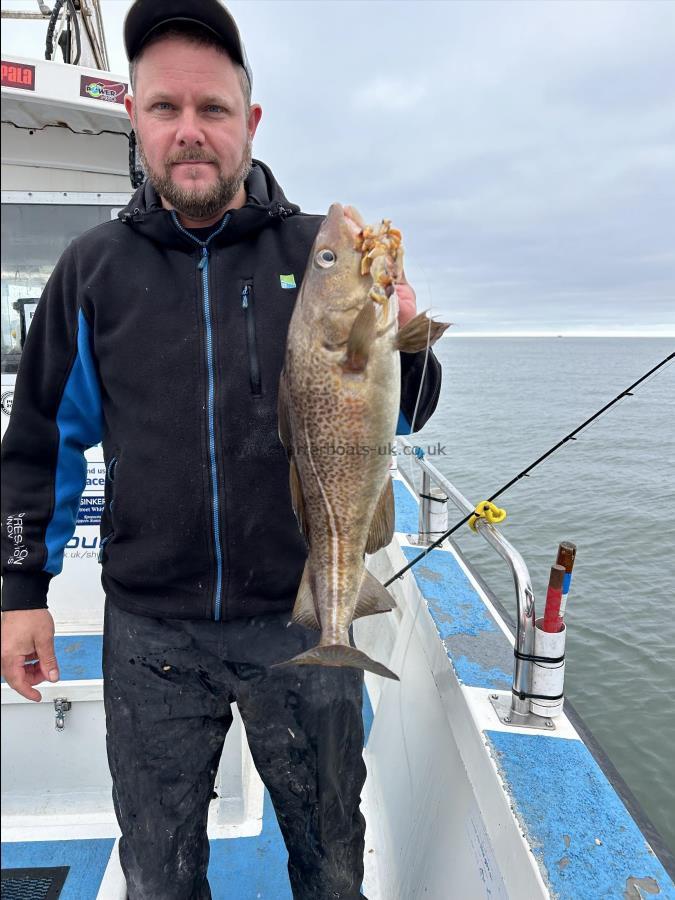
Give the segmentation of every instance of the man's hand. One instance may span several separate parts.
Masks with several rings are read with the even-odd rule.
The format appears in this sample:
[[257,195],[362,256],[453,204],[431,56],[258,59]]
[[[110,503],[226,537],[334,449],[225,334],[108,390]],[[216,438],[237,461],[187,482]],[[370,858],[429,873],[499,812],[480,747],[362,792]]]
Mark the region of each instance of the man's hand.
[[54,646],[54,621],[48,609],[6,611],[2,613],[2,675],[11,688],[27,699],[39,702],[43,696],[32,686],[45,681],[56,682],[59,678],[58,666]]
[[399,305],[398,327],[401,328],[417,314],[415,291],[407,281],[405,274],[402,272],[399,281],[394,285]]

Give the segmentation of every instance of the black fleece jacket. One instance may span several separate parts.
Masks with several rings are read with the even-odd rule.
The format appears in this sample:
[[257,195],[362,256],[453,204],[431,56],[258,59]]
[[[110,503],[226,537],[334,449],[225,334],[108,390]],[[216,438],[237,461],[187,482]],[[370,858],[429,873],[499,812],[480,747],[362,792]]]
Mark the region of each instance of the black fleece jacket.
[[[307,552],[290,504],[287,460],[277,434],[277,389],[290,317],[321,216],[307,215],[288,202],[266,165],[256,161],[247,183],[247,204],[225,216],[222,227],[203,244],[183,230],[146,181],[117,219],[85,232],[66,249],[48,282],[29,331],[18,374],[10,423],[3,445],[2,557],[4,580],[3,609],[45,608],[49,580],[61,570],[64,548],[74,532],[79,501],[86,479],[85,449],[102,442],[107,471],[105,505],[101,523],[103,587],[111,600],[128,611],[157,617],[235,619],[292,608]],[[402,431],[412,416],[420,384],[424,354],[402,354]],[[415,424],[421,428],[436,407],[440,386],[440,365],[430,353]]]

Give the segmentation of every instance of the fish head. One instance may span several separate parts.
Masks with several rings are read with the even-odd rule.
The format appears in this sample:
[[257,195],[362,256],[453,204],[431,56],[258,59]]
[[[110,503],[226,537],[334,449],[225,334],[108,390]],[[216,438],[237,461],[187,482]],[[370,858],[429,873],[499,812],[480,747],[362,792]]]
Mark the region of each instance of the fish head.
[[304,322],[317,334],[321,334],[328,345],[343,343],[346,339],[354,319],[366,301],[373,279],[361,272],[362,255],[359,240],[363,224],[356,210],[334,202],[320,228],[311,251],[298,300]]

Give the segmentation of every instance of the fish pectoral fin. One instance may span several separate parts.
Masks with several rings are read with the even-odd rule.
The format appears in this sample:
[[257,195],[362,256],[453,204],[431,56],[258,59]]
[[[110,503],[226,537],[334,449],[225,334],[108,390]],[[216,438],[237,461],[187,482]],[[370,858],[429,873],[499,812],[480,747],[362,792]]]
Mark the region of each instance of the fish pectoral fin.
[[309,546],[310,541],[308,523],[305,511],[304,501],[300,479],[295,460],[292,456],[289,463],[289,481],[292,504],[299,526]]
[[366,569],[364,575],[358,595],[353,619],[369,615],[391,611],[396,605],[394,600],[385,587]]
[[278,412],[278,431],[281,442],[286,450],[289,459],[292,452],[292,430],[291,432],[288,404],[288,392],[286,379],[284,370],[282,370],[279,382],[277,410]]
[[398,331],[395,338],[395,347],[400,351],[411,353],[418,352],[435,343],[449,326],[449,323],[436,322],[428,317],[423,311],[417,315]]
[[367,299],[353,323],[347,341],[346,357],[342,365],[343,370],[347,372],[361,372],[365,370],[368,360],[371,347],[376,337],[376,314],[374,304]]
[[365,550],[367,554],[372,554],[389,544],[393,538],[395,522],[395,506],[392,481],[389,475],[378,500],[372,521]]
[[292,614],[292,621],[309,629],[320,630],[321,626],[317,616],[316,610],[310,584],[309,575],[309,564],[306,562]]

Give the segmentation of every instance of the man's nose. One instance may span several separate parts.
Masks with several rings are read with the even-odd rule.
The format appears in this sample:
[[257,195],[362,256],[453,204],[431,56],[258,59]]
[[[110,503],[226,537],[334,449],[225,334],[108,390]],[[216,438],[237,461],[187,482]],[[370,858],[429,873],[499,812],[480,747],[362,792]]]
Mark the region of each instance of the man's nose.
[[203,130],[194,111],[186,110],[181,113],[176,134],[176,142],[182,146],[202,146],[205,141]]

